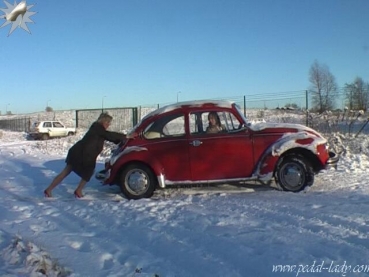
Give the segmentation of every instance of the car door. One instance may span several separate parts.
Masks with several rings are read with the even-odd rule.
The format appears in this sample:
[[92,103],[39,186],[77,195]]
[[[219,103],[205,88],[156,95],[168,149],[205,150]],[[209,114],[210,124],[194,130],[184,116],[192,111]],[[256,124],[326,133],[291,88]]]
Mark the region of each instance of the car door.
[[45,121],[43,124],[43,131],[41,132],[46,133],[48,133],[49,136],[54,136],[53,133],[52,122],[48,121]]
[[[189,140],[189,155],[191,167],[192,179],[195,181],[207,181],[243,178],[251,176],[254,167],[252,145],[252,140],[249,131],[245,128],[238,130],[241,124],[234,115],[228,112],[218,112],[222,119],[222,125],[224,131],[217,133],[206,133],[206,113],[194,113],[189,116],[191,134]],[[191,127],[196,124],[196,127]]]
[[62,137],[67,135],[66,130],[66,129],[60,122],[56,121],[54,121],[53,124],[53,136],[55,136]]
[[162,117],[154,121],[145,128],[142,135],[146,142],[144,146],[147,150],[150,165],[159,164],[164,173],[166,182],[167,184],[182,183],[191,179],[191,173],[188,152],[188,141],[185,132],[185,117],[183,113],[176,113],[162,116]]

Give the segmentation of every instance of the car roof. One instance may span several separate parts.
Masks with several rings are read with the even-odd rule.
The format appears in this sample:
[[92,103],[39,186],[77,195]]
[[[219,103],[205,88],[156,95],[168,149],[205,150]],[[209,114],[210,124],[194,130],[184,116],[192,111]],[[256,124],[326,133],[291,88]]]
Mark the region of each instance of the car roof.
[[54,122],[57,122],[62,124],[62,122],[58,120],[39,120],[41,121],[36,121],[32,123],[35,125],[42,124],[46,122],[52,122],[50,123]]
[[39,122],[62,122],[58,120],[43,120],[41,121],[36,121]]
[[224,100],[198,100],[194,101],[189,101],[179,102],[172,104],[164,106],[153,111],[146,115],[143,119],[164,113],[183,107],[190,107],[188,108],[195,107],[201,107],[207,104],[210,106],[211,105],[219,107],[228,108],[232,108],[232,104],[234,104],[234,101]]

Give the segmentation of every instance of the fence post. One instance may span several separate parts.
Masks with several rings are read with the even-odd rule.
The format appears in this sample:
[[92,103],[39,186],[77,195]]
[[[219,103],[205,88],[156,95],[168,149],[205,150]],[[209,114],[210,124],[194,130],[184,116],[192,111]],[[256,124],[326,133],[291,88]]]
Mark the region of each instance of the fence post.
[[76,110],[75,113],[75,127],[78,128],[79,127],[78,124],[79,126],[78,121],[78,110]]
[[27,132],[30,132],[31,122],[31,118],[29,117],[27,117],[26,128]]
[[138,109],[136,108],[132,108],[132,114],[133,126],[134,126],[136,125],[138,121],[137,122],[138,114]]
[[308,90],[305,91],[306,101],[306,126],[309,126],[309,118],[308,103]]
[[244,115],[246,118],[246,97],[244,94]]

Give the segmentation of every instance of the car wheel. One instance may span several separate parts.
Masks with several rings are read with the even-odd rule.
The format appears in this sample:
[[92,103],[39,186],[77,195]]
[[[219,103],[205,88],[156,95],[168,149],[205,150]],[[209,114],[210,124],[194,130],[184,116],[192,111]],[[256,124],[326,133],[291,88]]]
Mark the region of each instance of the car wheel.
[[49,139],[49,135],[45,133],[46,134],[42,134],[41,139],[44,140],[45,140]]
[[289,155],[282,158],[277,167],[276,173],[275,175],[277,183],[282,190],[296,192],[303,190],[307,186],[311,186],[314,181],[314,175],[313,170],[311,165],[304,157],[297,155]]
[[156,187],[156,182],[155,177],[151,169],[145,165],[141,164],[133,164],[125,168],[122,173],[120,177],[120,187],[123,194],[129,199],[135,199],[148,198],[152,196],[154,191]]
[[75,134],[72,132],[68,132],[68,136],[71,136]]

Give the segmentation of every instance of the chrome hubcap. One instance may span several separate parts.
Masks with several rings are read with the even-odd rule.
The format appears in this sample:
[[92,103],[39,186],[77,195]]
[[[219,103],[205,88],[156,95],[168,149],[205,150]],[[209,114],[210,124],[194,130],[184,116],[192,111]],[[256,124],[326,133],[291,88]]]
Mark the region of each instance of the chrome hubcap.
[[147,175],[143,171],[139,170],[133,170],[129,172],[128,173],[126,179],[126,187],[129,192],[137,195],[141,194],[147,190],[149,184],[149,180]]
[[295,188],[300,186],[305,182],[305,178],[303,172],[303,171],[300,167],[295,164],[290,163],[286,163],[281,169],[281,180],[286,187]]

